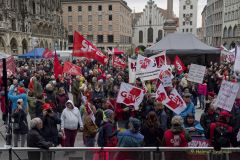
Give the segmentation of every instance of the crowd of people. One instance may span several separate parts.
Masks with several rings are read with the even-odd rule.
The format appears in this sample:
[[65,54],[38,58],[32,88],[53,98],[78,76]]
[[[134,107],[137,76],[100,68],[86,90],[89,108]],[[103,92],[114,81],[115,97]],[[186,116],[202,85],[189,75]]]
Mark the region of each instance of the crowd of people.
[[[216,98],[220,88],[222,80],[226,80],[237,83],[238,79],[232,70],[232,64],[226,63],[219,65],[212,62],[208,64],[203,84],[197,84],[187,80],[188,71],[178,76],[173,68],[172,70],[174,77],[172,82],[174,86],[165,88],[168,93],[174,88],[179,92],[188,107],[183,112],[178,115],[173,112],[160,102],[156,102],[150,94],[155,92],[159,84],[159,80],[145,81],[147,92],[144,97],[143,101],[140,105],[139,110],[135,110],[133,106],[127,106],[116,102],[117,97],[121,82],[128,82],[128,69],[120,68],[115,68],[110,65],[102,66],[97,61],[80,58],[72,62],[82,68],[82,75],[74,76],[64,74],[54,78],[53,67],[53,62],[50,60],[43,60],[37,61],[36,68],[33,60],[16,60],[16,73],[8,77],[8,96],[10,107],[6,106],[4,100],[4,90],[3,81],[0,82],[1,98],[1,109],[3,113],[3,121],[7,122],[7,110],[11,109],[12,117],[12,123],[15,147],[19,146],[18,142],[21,140],[21,147],[26,146],[26,140],[28,147],[36,147],[47,148],[55,146],[74,147],[75,141],[78,131],[83,132],[83,142],[86,147],[92,147],[96,146],[105,147],[139,147],[143,146],[150,147],[160,146],[173,147],[187,147],[189,142],[196,136],[203,136],[209,140],[209,145],[219,149],[222,147],[240,146],[237,137],[240,127],[240,97],[236,99],[232,111],[228,112],[214,106],[214,102]],[[195,118],[196,110],[204,110],[199,122]],[[122,153],[117,155],[118,160],[123,156],[128,156],[134,159],[137,155],[126,154]],[[143,88],[143,84],[140,79],[136,79],[135,87]],[[28,114],[30,117],[30,122],[28,122]]]

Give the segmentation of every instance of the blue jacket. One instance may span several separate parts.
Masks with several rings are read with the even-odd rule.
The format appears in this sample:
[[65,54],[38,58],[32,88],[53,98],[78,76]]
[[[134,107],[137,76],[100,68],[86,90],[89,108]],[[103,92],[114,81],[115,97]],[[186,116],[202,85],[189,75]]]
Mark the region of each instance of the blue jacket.
[[143,141],[144,137],[142,134],[138,133],[134,133],[129,130],[127,130],[123,132],[119,132],[118,135],[118,147],[141,147],[143,145]]
[[188,103],[186,108],[182,113],[181,111],[180,115],[183,119],[188,115],[186,114],[192,113],[195,117],[195,107],[193,103],[191,102],[189,103]]
[[17,100],[19,99],[23,99],[23,110],[25,111],[27,107],[28,102],[27,101],[27,94],[24,93],[19,95],[14,95],[14,90],[10,90],[8,94],[8,98],[11,102],[11,105],[12,111],[16,109],[17,107]]

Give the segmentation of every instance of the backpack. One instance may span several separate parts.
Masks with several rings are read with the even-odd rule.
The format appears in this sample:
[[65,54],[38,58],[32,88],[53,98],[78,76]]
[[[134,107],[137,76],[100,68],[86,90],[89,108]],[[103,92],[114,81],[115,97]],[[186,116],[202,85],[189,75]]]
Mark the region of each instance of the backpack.
[[229,134],[229,126],[227,125],[222,125],[216,124],[216,126],[214,130],[214,146],[223,147],[229,147],[230,143]]

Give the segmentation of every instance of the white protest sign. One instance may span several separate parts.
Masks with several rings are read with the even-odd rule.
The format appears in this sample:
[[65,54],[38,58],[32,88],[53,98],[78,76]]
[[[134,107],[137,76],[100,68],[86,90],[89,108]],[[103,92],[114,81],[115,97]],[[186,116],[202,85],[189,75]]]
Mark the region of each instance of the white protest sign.
[[129,58],[128,57],[128,61],[129,75],[129,83],[135,83],[136,77],[136,60]]
[[155,79],[157,79],[158,78],[160,69],[157,66],[156,60],[151,58],[143,57],[145,56],[138,55],[137,61],[136,72],[136,78],[139,78],[144,81]]
[[189,73],[188,74],[188,81],[194,82],[202,84],[203,80],[205,74],[206,66],[199,65],[193,64],[191,64]]
[[217,107],[221,108],[228,111],[231,111],[234,103],[239,89],[239,85],[238,83],[234,83],[227,81],[223,81],[221,85],[221,87],[217,97],[216,101],[214,105]]
[[171,72],[168,68],[167,66],[163,65],[160,69],[159,78],[163,84],[163,87],[172,87],[172,80],[174,77]]
[[239,74],[240,70],[240,46],[237,46],[235,51],[236,53],[235,61],[234,66],[234,72],[238,72]]

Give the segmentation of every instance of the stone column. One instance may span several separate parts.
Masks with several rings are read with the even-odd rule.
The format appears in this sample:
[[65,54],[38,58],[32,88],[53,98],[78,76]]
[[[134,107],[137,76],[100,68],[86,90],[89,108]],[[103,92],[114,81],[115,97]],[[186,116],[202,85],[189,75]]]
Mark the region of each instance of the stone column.
[[172,18],[173,16],[173,0],[168,0],[167,3],[167,4],[168,18]]

